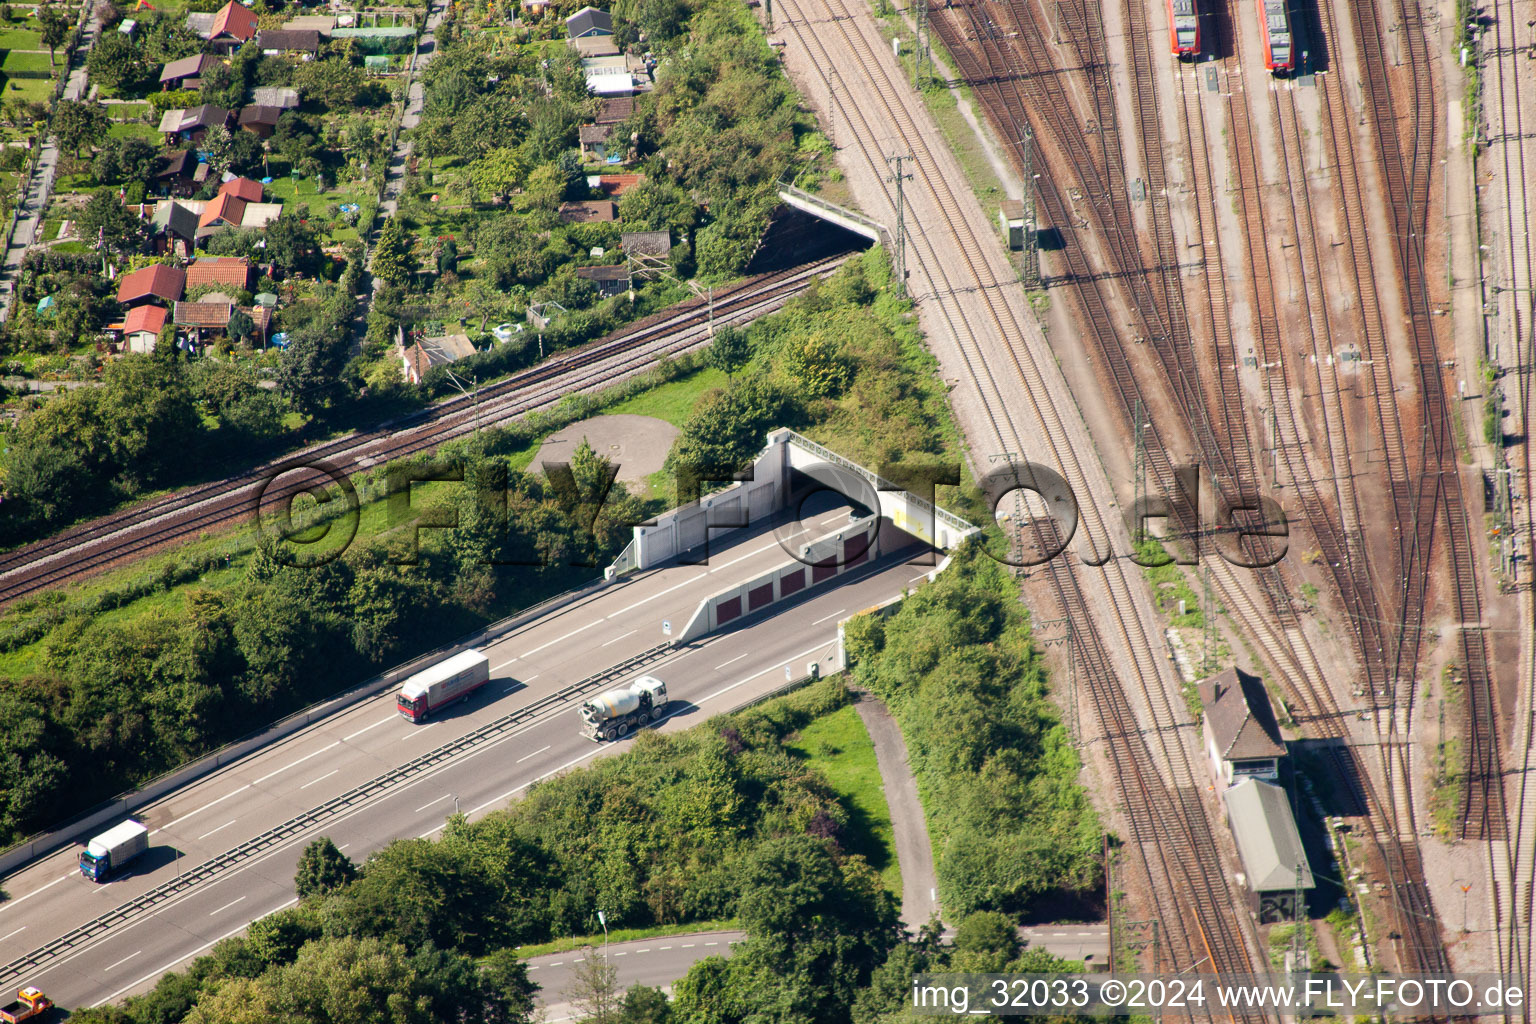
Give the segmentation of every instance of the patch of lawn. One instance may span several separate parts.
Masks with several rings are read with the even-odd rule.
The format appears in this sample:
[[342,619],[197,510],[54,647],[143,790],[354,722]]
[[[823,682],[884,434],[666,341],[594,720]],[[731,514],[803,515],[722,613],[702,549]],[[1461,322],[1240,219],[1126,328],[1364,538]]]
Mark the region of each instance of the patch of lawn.
[[138,137],[153,141],[157,141],[162,137],[155,127],[139,121],[129,121],[127,122],[114,122],[109,129],[109,136],[121,138]]
[[148,103],[125,103],[123,104],[113,104],[108,107],[109,115],[116,121],[129,121],[142,118],[151,108]]
[[902,891],[900,871],[895,851],[893,828],[872,741],[854,706],[848,705],[811,723],[785,743],[786,748],[820,772],[849,813],[851,835],[840,836],[839,841],[849,852],[861,854],[878,871],[887,890],[899,897]]
[[53,85],[52,80],[42,79],[15,78],[6,80],[3,96],[4,99],[15,101],[46,102],[52,95]]
[[22,28],[14,28],[6,27],[0,29],[0,49],[8,50],[46,50],[41,41],[40,32]]
[[681,428],[690,415],[698,399],[706,391],[717,387],[724,388],[728,381],[726,374],[713,368],[706,368],[621,402],[605,410],[604,415],[632,414],[650,416],[661,419]]
[[19,50],[9,50],[0,64],[0,71],[9,72],[28,71],[53,72],[57,66],[50,64],[50,58],[47,52],[30,52]]

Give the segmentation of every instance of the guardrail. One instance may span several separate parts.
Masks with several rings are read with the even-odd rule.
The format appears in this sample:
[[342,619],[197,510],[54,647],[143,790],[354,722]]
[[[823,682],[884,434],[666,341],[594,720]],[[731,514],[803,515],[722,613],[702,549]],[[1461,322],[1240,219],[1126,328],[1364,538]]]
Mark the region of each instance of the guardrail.
[[608,580],[599,578],[528,608],[448,644],[439,647],[359,684],[300,710],[263,729],[257,730],[73,817],[51,831],[29,838],[0,853],[0,875],[88,834],[102,824],[128,814],[178,788],[225,767],[254,752],[313,723],[348,708],[384,690],[453,651],[492,640],[530,620],[569,605],[607,585]]
[[666,655],[674,645],[669,641],[547,696],[399,766],[277,826],[82,925],[23,956],[0,967],[0,986],[5,986],[116,925],[137,916],[262,853],[273,850],[352,809],[357,808],[436,767],[540,717],[568,707],[573,698],[592,691]]

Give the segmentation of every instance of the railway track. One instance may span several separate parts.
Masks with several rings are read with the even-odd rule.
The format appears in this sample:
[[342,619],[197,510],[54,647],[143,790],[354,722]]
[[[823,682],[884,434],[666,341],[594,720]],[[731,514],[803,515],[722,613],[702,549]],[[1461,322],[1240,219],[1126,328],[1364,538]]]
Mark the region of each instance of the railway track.
[[1426,235],[1437,118],[1431,61],[1419,4],[1405,1],[1396,6],[1398,33],[1411,93],[1407,131],[1400,130],[1377,0],[1361,0],[1350,5],[1364,75],[1363,84],[1384,177],[1384,188],[1404,290],[1409,336],[1419,376],[1427,457],[1420,489],[1437,495],[1437,505],[1443,516],[1454,607],[1460,638],[1467,707],[1465,784],[1461,816],[1463,838],[1500,840],[1506,835],[1507,815],[1494,681],[1487,647],[1474,539],[1462,492],[1450,403],[1434,332],[1426,262]]
[[[296,472],[306,467],[327,466],[341,473],[388,462],[553,404],[566,394],[599,388],[645,369],[659,357],[679,354],[706,343],[710,314],[706,303],[694,300],[648,318],[621,331],[555,357],[479,391],[479,400],[461,396],[371,430],[328,441],[258,466],[236,476],[152,500],[0,556],[0,605],[156,551],[187,537],[251,517],[259,495],[262,509],[273,507],[317,483],[329,487],[332,481],[323,471]],[[746,321],[772,311],[841,264],[844,255],[821,259],[796,269],[760,276],[715,297],[713,317],[721,324]],[[289,480],[261,489],[282,476]]]
[[[1533,469],[1531,430],[1536,413],[1532,376],[1536,361],[1536,257],[1533,253],[1532,178],[1536,168],[1529,158],[1524,117],[1528,100],[1521,82],[1527,53],[1536,53],[1536,28],[1514,0],[1494,0],[1476,58],[1483,69],[1488,163],[1502,175],[1504,197],[1501,223],[1496,222],[1500,243],[1492,253],[1498,315],[1488,356],[1498,376],[1513,381],[1512,395],[1507,392],[1514,431],[1500,430],[1500,443],[1495,446],[1494,486],[1507,501],[1517,490],[1524,493],[1523,508],[1512,508],[1508,524],[1514,549],[1528,560],[1536,549],[1536,522],[1531,515],[1530,494]],[[1520,675],[1516,701],[1520,711],[1511,733],[1515,746],[1507,844],[1488,844],[1493,870],[1509,893],[1507,904],[1495,904],[1501,963],[1536,981],[1536,847],[1536,613],[1529,561],[1511,560],[1508,571],[1518,595],[1518,620],[1525,625],[1519,652]],[[1519,439],[1513,448],[1503,447],[1505,433]],[[1474,134],[1484,136],[1484,125],[1474,124]],[[1524,23],[1526,39],[1519,38]]]
[[[1166,690],[1146,694],[1153,726],[1139,735],[1105,654],[1091,640],[1075,638],[1080,665],[1095,673],[1094,698],[1106,735],[1130,749],[1114,751],[1116,776],[1127,798],[1135,834],[1163,920],[1180,956],[1196,962],[1210,956],[1219,969],[1234,970],[1248,962],[1248,951],[1239,925],[1228,916],[1231,896],[1219,872],[1200,875],[1188,866],[1216,864],[1215,845],[1188,756],[1178,738],[1180,723],[1166,699]],[[997,47],[988,51],[989,66],[980,65],[968,52],[951,47],[964,74],[996,83],[1019,83],[1023,77]],[[1063,608],[1081,613],[1087,606],[1078,578],[1056,560],[1051,564],[1052,584]],[[1097,330],[1111,320],[1095,283],[1080,290],[1091,307],[1085,321]],[[962,5],[958,6],[972,17],[971,25],[980,38],[994,39],[1001,34],[987,16]],[[1182,809],[1176,828],[1159,830],[1163,809],[1172,805]],[[1171,766],[1172,788],[1160,780],[1154,765],[1160,761]],[[1094,283],[1094,277],[1085,264],[1075,268],[1074,278]],[[1116,378],[1125,389],[1135,387],[1121,363]],[[1191,925],[1179,909],[1192,904],[1200,912]],[[1169,903],[1163,892],[1171,880],[1180,896]],[[1047,195],[1046,207],[1062,211],[1060,196]],[[1157,736],[1162,750],[1150,750],[1144,735]],[[1144,640],[1143,657],[1153,657],[1150,643]],[[1049,546],[1053,538],[1041,535],[1036,543]],[[1122,246],[1130,232],[1118,236]]]

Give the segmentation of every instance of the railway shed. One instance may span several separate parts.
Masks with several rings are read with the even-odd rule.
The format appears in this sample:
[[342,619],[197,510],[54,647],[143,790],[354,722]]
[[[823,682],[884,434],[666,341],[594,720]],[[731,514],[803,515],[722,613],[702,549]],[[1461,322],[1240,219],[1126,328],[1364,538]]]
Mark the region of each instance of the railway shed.
[[1224,788],[1250,777],[1277,780],[1279,776],[1279,759],[1287,754],[1260,679],[1233,667],[1197,683],[1197,691],[1202,707],[1202,738],[1218,787]]
[[1253,778],[1245,778],[1225,791],[1224,800],[1229,825],[1233,833],[1243,867],[1241,881],[1249,895],[1249,909],[1261,924],[1295,919],[1297,914],[1297,889],[1310,890],[1315,884],[1285,790],[1272,783]]

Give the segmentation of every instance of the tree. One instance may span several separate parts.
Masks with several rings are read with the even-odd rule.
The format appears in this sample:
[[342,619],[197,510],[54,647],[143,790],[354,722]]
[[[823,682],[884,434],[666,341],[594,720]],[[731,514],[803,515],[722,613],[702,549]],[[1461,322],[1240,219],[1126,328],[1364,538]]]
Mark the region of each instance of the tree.
[[271,147],[295,165],[314,157],[321,145],[319,126],[311,118],[291,109],[280,116],[271,138]]
[[459,257],[458,246],[453,238],[447,238],[441,245],[436,257],[436,263],[439,274],[456,273],[458,269],[458,261]]
[[526,203],[529,209],[555,211],[564,199],[567,185],[565,176],[558,166],[547,162],[534,169],[528,177],[525,192]]
[[158,149],[146,139],[134,136],[123,138],[108,136],[102,143],[92,164],[92,172],[99,182],[106,184],[124,182],[130,184],[148,182],[158,160]]
[[289,342],[278,369],[277,379],[280,392],[297,411],[307,414],[318,412],[331,400],[339,396],[344,386],[341,373],[348,356],[348,341],[341,332],[309,327],[290,332]]
[[350,883],[357,877],[356,866],[334,844],[329,837],[322,837],[311,842],[302,853],[295,877],[295,887],[300,900],[326,894],[335,889]]
[[320,247],[314,230],[297,216],[286,212],[266,226],[265,233],[267,257],[278,266],[302,273],[313,273],[318,262]]
[[38,17],[41,41],[50,48],[50,63],[56,65],[56,48],[65,42],[68,37],[71,26],[65,16],[52,6],[39,6]]
[[145,224],[129,210],[111,189],[101,189],[94,193],[81,212],[77,221],[80,237],[87,245],[94,246],[100,243],[106,252],[124,257],[140,252],[146,245],[148,236]]
[[304,98],[316,101],[333,111],[356,106],[367,85],[362,70],[342,60],[317,60],[301,64],[294,74],[293,82],[299,89]]
[[181,465],[200,430],[200,422],[182,362],[172,361],[174,350],[161,354],[158,346],[155,354],[130,354],[107,365],[97,409],[109,441],[110,460],[115,469],[130,480],[150,484],[164,478],[169,468]]
[[254,337],[256,328],[251,316],[241,309],[237,309],[232,312],[225,331],[231,339],[237,342],[244,343],[248,342]]
[[588,1024],[617,1024],[620,1012],[620,1001],[616,967],[609,960],[605,953],[592,947],[585,947],[579,960],[571,969],[571,980],[563,995],[577,1009]]
[[137,93],[151,78],[151,68],[142,51],[129,36],[119,32],[105,32],[92,47],[87,63],[92,81],[121,92]]
[[372,265],[373,275],[388,283],[403,287],[408,282],[414,270],[413,246],[405,235],[397,215],[386,219],[375,248]]
[[706,358],[710,365],[732,377],[750,360],[752,352],[750,342],[746,334],[734,327],[727,325],[717,330],[713,340],[706,352]]
[[673,1015],[670,1001],[661,989],[637,984],[631,987],[625,994],[622,1001],[619,1017],[620,1024],[670,1024]]
[[481,194],[503,199],[508,196],[522,184],[527,174],[527,168],[518,150],[506,147],[500,147],[492,150],[471,166],[469,173],[474,184]]
[[[65,100],[59,104],[53,119],[53,133],[60,146],[68,150],[78,159],[82,148],[94,145],[106,137],[110,127],[110,120],[101,104]],[[46,12],[52,9],[43,7]]]

